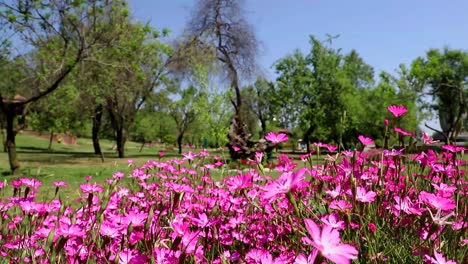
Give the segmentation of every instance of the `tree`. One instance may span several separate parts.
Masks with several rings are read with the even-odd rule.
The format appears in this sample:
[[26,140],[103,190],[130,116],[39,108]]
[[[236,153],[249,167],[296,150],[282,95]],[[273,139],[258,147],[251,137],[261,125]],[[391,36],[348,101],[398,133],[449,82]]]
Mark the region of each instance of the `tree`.
[[254,114],[257,118],[260,123],[261,130],[259,133],[259,138],[263,138],[267,132],[267,123],[274,118],[274,113],[274,91],[273,84],[261,77],[258,77],[255,83],[251,86],[247,86],[244,90],[248,96],[245,96],[246,100],[246,104]]
[[[367,90],[363,90],[362,100],[361,101],[362,112],[360,118],[361,121],[355,131],[372,138],[375,139],[376,145],[382,146],[386,146],[384,135],[385,128],[384,119],[392,120],[392,115],[387,111],[387,106],[394,105],[403,105],[408,109],[408,113],[398,119],[398,123],[392,124],[409,131],[414,131],[418,129],[418,125],[420,118],[418,109],[416,103],[416,96],[406,79],[407,77],[405,68],[401,68],[400,75],[396,77],[384,72],[380,73],[379,83],[374,87]],[[396,142],[386,142],[391,144]],[[367,102],[363,105],[362,102]]]
[[277,120],[280,126],[284,128],[292,129],[296,127],[299,121],[300,114],[307,105],[305,101],[305,91],[311,87],[312,78],[308,63],[304,55],[297,49],[292,55],[289,55],[277,61],[275,65],[275,70],[278,75],[271,99],[270,105],[272,105],[276,114],[273,119]]
[[452,50],[445,48],[442,50],[432,49],[427,52],[425,57],[420,57],[413,61],[411,67],[411,73],[414,80],[414,89],[419,93],[421,102],[428,96],[432,97],[432,102],[422,104],[425,109],[438,112],[442,131],[438,131],[433,128],[428,127],[438,132],[446,139],[447,143],[454,141],[463,127],[463,122],[466,121],[468,114],[468,100],[467,96],[468,90],[468,52],[460,50]]
[[309,53],[305,55],[298,51],[279,60],[275,65],[278,76],[274,87],[272,99],[268,104],[280,110],[280,116],[276,117],[280,125],[290,128],[300,127],[308,150],[310,141],[332,142],[342,147],[349,147],[357,138],[360,133],[364,133],[368,128],[365,123],[376,120],[371,116],[367,116],[368,108],[378,109],[379,113],[385,113],[385,106],[379,103],[368,105],[362,103],[373,98],[369,97],[373,92],[373,68],[364,62],[357,52],[353,50],[346,54],[341,54],[341,50],[335,49],[311,36],[310,38],[311,48]]
[[[27,85],[26,84],[27,77],[30,73],[28,69],[21,58],[12,59],[8,58],[8,51],[4,50],[3,57],[0,58],[0,76],[2,76],[0,83],[0,101],[13,100],[19,101],[26,99],[20,95],[25,93]],[[0,104],[0,118],[2,134],[2,142],[5,152],[9,152],[7,146],[11,146],[11,141],[7,141],[5,137],[4,129],[11,129],[14,131],[19,131],[25,126],[25,122],[17,122],[16,118],[13,119],[5,113],[2,102]],[[25,116],[27,108],[25,107],[17,110],[16,115],[21,117],[20,120],[25,120],[24,116]],[[10,99],[2,99],[2,93],[4,97],[8,98]]]
[[145,108],[136,113],[135,121],[135,125],[130,134],[133,140],[137,141],[142,143],[140,150],[141,153],[146,143],[149,143],[156,139],[158,131],[154,124],[154,116],[155,114],[153,110]]
[[[345,75],[342,69],[343,57],[339,52],[325,46],[322,42],[312,36],[310,37],[311,51],[307,56],[303,56],[300,52],[295,52],[293,56],[286,57],[285,59],[278,62],[276,67],[279,74],[277,81],[279,86],[287,86],[286,91],[294,91],[291,96],[281,99],[288,105],[299,120],[299,126],[302,128],[306,145],[309,152],[309,144],[310,140],[339,142],[341,130],[340,126],[342,117],[345,110],[344,98],[348,95],[350,88],[345,81]],[[295,109],[293,105],[298,105]]]
[[[81,125],[81,118],[80,114],[77,110],[77,106],[79,95],[78,88],[67,82],[65,82],[61,85],[64,86],[35,104],[31,108],[28,115],[28,125],[36,131],[45,132],[50,132],[49,150],[51,150],[55,133],[67,133],[74,130]],[[66,104],[63,103],[65,100]]]
[[117,60],[122,64],[127,65],[124,67],[115,67],[110,77],[112,81],[110,82],[111,86],[107,87],[104,95],[106,106],[115,134],[118,155],[119,159],[124,157],[125,144],[128,136],[128,132],[134,121],[137,112],[153,97],[155,89],[162,86],[171,80],[166,78],[166,71],[165,64],[171,51],[168,46],[159,42],[157,33],[150,27],[137,24],[128,24],[124,25],[127,33],[119,40],[120,48],[116,50],[112,50],[109,55]]
[[45,1],[14,0],[0,2],[0,23],[6,23],[11,31],[18,35],[16,46],[25,48],[18,52],[22,55],[34,52],[38,54],[39,63],[34,65],[41,66],[40,60],[54,61],[46,67],[34,67],[30,79],[30,87],[22,100],[15,100],[16,86],[20,86],[19,82],[9,89],[14,93],[0,94],[0,108],[7,120],[7,136],[6,141],[9,157],[11,171],[14,175],[19,172],[20,165],[16,153],[15,137],[16,133],[14,126],[16,117],[24,112],[26,105],[37,101],[58,89],[63,80],[73,71],[80,62],[87,58],[91,58],[113,42],[111,38],[106,41],[100,41],[106,30],[113,25],[114,21],[103,19],[101,14],[109,11],[111,6],[123,4],[119,0],[73,1],[55,0]]
[[[216,63],[220,65],[229,78],[229,87],[232,89],[234,97],[230,99],[234,109],[235,114],[232,120],[231,130],[228,134],[229,141],[228,145],[230,152],[232,158],[248,157],[251,153],[251,149],[250,135],[246,129],[246,126],[241,114],[243,105],[240,82],[241,76],[247,76],[253,72],[255,68],[255,61],[258,45],[254,34],[250,25],[245,21],[241,7],[242,1],[234,0],[199,0],[194,13],[188,24],[185,37],[174,60],[179,65],[183,65],[187,54],[204,54],[203,58],[213,58]],[[239,147],[240,151],[233,150],[235,146]],[[195,50],[195,52],[186,52],[191,51]]]
[[197,111],[197,119],[202,125],[203,130],[201,134],[204,139],[216,147],[224,146],[227,143],[226,136],[229,130],[229,117],[232,116],[232,112],[229,106],[229,96],[228,92],[222,93],[215,89],[210,90],[203,88],[199,92],[198,98],[194,106]]
[[168,135],[172,135],[177,133],[174,125],[172,125],[172,118],[169,114],[169,109],[172,102],[169,98],[170,91],[167,89],[160,89],[155,92],[153,98],[147,102],[141,110],[137,112],[134,124],[131,128],[131,135],[132,139],[143,143],[140,152],[143,148],[145,143],[152,142],[156,140],[160,142],[164,142]]
[[175,122],[177,129],[178,133],[177,138],[177,142],[179,154],[183,153],[182,152],[182,145],[184,136],[189,129],[192,124],[196,119],[197,113],[195,109],[194,105],[197,99],[197,91],[195,87],[191,86],[181,91],[181,98],[170,106],[170,114]]
[[[74,76],[74,79],[76,86],[80,87],[80,95],[78,107],[79,110],[82,115],[91,120],[91,136],[93,145],[94,153],[101,156],[102,160],[104,158],[100,143],[101,129],[103,125],[103,121],[105,118],[105,111],[104,107],[105,103],[105,88],[110,86],[113,67],[109,65],[102,65],[97,61],[82,61],[78,67]],[[100,55],[103,57],[106,55],[102,54]]]

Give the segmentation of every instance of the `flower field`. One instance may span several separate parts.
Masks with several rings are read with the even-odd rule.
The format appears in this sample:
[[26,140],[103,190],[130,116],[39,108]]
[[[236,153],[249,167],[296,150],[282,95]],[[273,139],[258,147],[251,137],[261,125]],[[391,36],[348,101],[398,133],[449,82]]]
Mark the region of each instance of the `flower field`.
[[[210,175],[225,165],[222,158],[205,151],[184,154],[183,158],[163,161],[151,160],[140,166],[135,166],[129,176],[117,171],[103,184],[94,183],[90,177],[80,186],[81,196],[76,202],[60,199],[61,188],[68,188],[65,182],[43,183],[35,179],[23,178],[1,184],[3,195],[0,201],[0,263],[352,263],[467,263],[467,190],[466,163],[462,147],[443,145],[441,154],[431,150],[418,153],[406,153],[404,149],[383,150],[372,157],[358,150],[337,152],[334,146],[317,142],[315,152],[301,156],[300,160],[281,153],[271,162],[273,169],[266,169],[262,154],[258,153],[255,160],[249,160],[245,168],[215,181]],[[44,184],[56,185],[55,198],[49,201],[38,201],[36,196]],[[267,136],[279,143],[288,137],[271,134]],[[359,138],[363,145],[371,143],[372,139],[363,136]],[[321,155],[319,149],[327,149],[334,154]]]

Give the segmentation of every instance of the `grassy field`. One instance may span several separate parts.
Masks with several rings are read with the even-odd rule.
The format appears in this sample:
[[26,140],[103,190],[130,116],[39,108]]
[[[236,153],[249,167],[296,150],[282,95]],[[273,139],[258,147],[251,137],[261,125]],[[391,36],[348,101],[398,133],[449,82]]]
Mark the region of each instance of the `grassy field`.
[[19,133],[16,138],[18,158],[21,165],[21,174],[14,176],[10,175],[8,156],[6,152],[0,152],[0,172],[4,180],[10,181],[15,178],[26,177],[36,178],[43,182],[42,191],[48,189],[53,190],[54,186],[47,186],[52,181],[66,181],[70,188],[66,188],[65,192],[71,194],[78,191],[79,184],[85,182],[84,177],[88,175],[93,177],[93,182],[104,182],[106,178],[110,178],[113,172],[120,171],[127,173],[131,171],[128,165],[128,159],[134,160],[135,165],[139,166],[149,160],[159,158],[159,151],[164,151],[166,159],[179,156],[175,150],[168,150],[161,147],[146,147],[140,152],[141,143],[129,142],[126,145],[126,158],[122,159],[117,158],[117,153],[112,148],[114,144],[108,140],[101,140],[101,147],[104,153],[104,161],[103,163],[100,156],[94,154],[91,139],[78,139],[76,145],[71,145],[61,144],[54,142],[52,146],[52,150],[48,150],[49,140],[46,138],[28,135],[25,133]]

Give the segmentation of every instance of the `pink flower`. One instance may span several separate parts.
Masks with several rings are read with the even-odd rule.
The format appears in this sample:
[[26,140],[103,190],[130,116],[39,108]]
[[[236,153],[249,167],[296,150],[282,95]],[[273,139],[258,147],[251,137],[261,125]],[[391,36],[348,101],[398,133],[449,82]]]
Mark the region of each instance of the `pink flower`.
[[448,198],[452,197],[454,194],[457,188],[457,187],[445,184],[446,183],[441,183],[438,185],[434,183],[430,184],[437,190],[437,195],[441,197]]
[[338,148],[338,146],[331,145],[327,145],[325,146],[329,152],[333,152],[337,150]]
[[437,143],[440,141],[436,140],[434,141],[432,137],[431,137],[425,133],[423,133],[423,140],[424,144],[430,145],[431,144]]
[[296,188],[305,178],[305,174],[309,170],[306,168],[302,168],[296,172],[287,172],[282,174],[279,178],[272,182],[264,186],[263,190],[265,191],[264,196],[265,199],[270,199],[274,197],[279,194],[284,194]]
[[359,135],[359,137],[358,138],[363,145],[367,145],[374,144],[374,140],[368,137],[362,136],[364,135]]
[[403,150],[405,149],[396,150],[398,149],[394,149],[390,150],[384,150],[383,152],[384,156],[388,157],[389,156],[398,156],[403,155]]
[[240,150],[241,149],[237,146],[232,146],[233,150],[236,152]]
[[318,254],[318,252],[315,248],[308,256],[306,256],[303,254],[299,254],[295,260],[294,264],[314,264]]
[[306,161],[310,158],[315,151],[312,151],[306,154],[300,155],[300,159],[305,162]]
[[269,132],[265,137],[266,140],[270,141],[275,144],[283,142],[288,140],[288,136],[286,134],[282,133],[277,134],[274,132]]
[[454,200],[447,198],[436,196],[435,194],[426,192],[425,191],[421,191],[419,195],[419,199],[428,205],[435,209],[438,209],[446,211],[452,210],[456,208],[456,204]]
[[262,152],[256,152],[255,155],[255,159],[258,164],[259,164],[261,163],[264,156],[264,153]]
[[35,189],[39,188],[42,184],[43,183],[35,179],[29,178],[21,178],[20,180],[22,184],[26,186],[26,187],[30,187]]
[[67,186],[66,182],[62,181],[56,182],[58,181],[53,181],[51,182],[54,186],[59,187],[65,187]]
[[261,257],[261,259],[260,263],[265,264],[283,264],[286,263],[279,258],[279,257],[275,259],[271,254],[267,252],[266,254]]
[[420,215],[421,212],[416,208],[415,207],[413,203],[407,195],[403,198],[402,198],[398,196],[394,196],[395,203],[393,207],[392,211],[394,215],[399,216],[402,211],[407,214],[415,214]]
[[456,264],[456,262],[452,260],[446,260],[444,256],[440,253],[439,253],[435,250],[434,249],[434,254],[435,258],[430,257],[429,255],[425,255],[424,258],[426,261],[426,263],[435,264]]
[[143,227],[147,219],[148,214],[147,213],[143,211],[131,210],[125,214],[125,220],[134,227]]
[[82,184],[81,183],[80,188],[83,193],[96,193],[94,192],[102,193],[104,190],[100,185],[96,184],[92,184],[86,183],[88,184]]
[[33,201],[21,201],[20,200],[19,205],[23,211],[24,212],[28,214],[37,212],[39,208],[40,205]]
[[229,191],[234,192],[238,190],[241,190],[250,187],[252,184],[253,179],[253,175],[252,173],[249,173],[245,174],[229,177],[225,179],[226,183],[227,188],[228,186]]
[[368,225],[368,227],[371,233],[375,233],[376,231],[376,225],[374,223],[370,222]]
[[197,155],[195,153],[189,152],[188,153],[184,153],[182,154],[183,156],[183,160],[194,160]]
[[366,191],[363,187],[359,186],[356,190],[356,200],[365,203],[369,203],[374,201],[376,196],[376,193],[373,191],[366,192]]
[[459,152],[461,152],[465,150],[465,148],[463,147],[459,147],[451,145],[443,145],[442,148],[454,153]]
[[203,151],[200,151],[198,155],[201,157],[206,157],[210,156],[209,152],[205,149],[201,150]]
[[389,111],[396,117],[402,116],[403,115],[408,112],[407,108],[403,106],[390,105],[392,106],[388,106],[387,109]]
[[252,248],[249,252],[247,252],[245,259],[248,263],[261,263],[261,260],[264,256],[270,254],[266,251],[261,249]]
[[15,188],[17,188],[21,186],[22,184],[22,182],[18,179],[14,179],[16,180],[12,180],[11,183]]
[[352,208],[352,204],[344,200],[333,200],[330,204],[329,208],[334,209],[341,211],[346,211],[348,209]]
[[415,134],[416,133],[406,131],[400,128],[396,127],[394,128],[394,132],[399,133],[404,136],[414,136]]
[[313,144],[319,148],[326,147],[327,145],[327,144],[320,142],[314,142]]
[[111,238],[116,238],[120,236],[121,234],[121,230],[118,228],[109,223],[102,223],[100,227],[100,231],[99,233],[103,236],[107,236]]
[[124,248],[119,254],[119,264],[143,264],[148,262],[147,258],[139,254],[138,250],[133,250],[128,248]]
[[62,222],[61,222],[58,231],[57,229],[57,234],[62,236],[65,237],[85,237],[85,233],[86,234],[81,227],[75,224],[69,224]]
[[123,178],[125,175],[125,173],[121,172],[116,172],[114,173],[113,173],[112,177],[115,179],[119,180]]
[[90,175],[86,175],[88,176],[84,176],[84,178],[87,182],[88,181],[92,179],[92,176]]
[[358,251],[354,246],[347,244],[342,244],[341,241],[340,236],[338,231],[327,225],[323,227],[323,230],[320,230],[320,228],[313,220],[309,219],[304,220],[307,231],[312,238],[312,241],[307,237],[303,237],[302,240],[306,243],[313,246],[318,250],[319,250],[322,256],[338,264],[347,264],[351,262],[351,259],[357,259]]
[[338,230],[344,230],[345,228],[345,222],[340,220],[337,214],[333,213],[322,217],[321,216],[321,221],[326,225]]
[[202,214],[198,214],[198,218],[194,217],[191,218],[195,225],[197,225],[199,227],[205,227],[209,225],[210,223],[210,222],[207,215],[204,213],[200,213]]

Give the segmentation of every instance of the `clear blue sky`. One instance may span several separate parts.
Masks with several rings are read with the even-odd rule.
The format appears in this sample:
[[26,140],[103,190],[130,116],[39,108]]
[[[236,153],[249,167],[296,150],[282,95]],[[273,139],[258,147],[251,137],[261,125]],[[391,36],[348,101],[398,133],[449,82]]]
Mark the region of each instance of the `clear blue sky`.
[[[354,48],[367,63],[374,67],[376,73],[386,71],[394,74],[399,64],[408,64],[418,56],[423,56],[428,49],[448,47],[459,49],[468,49],[468,21],[467,16],[468,0],[453,0],[447,1],[437,0],[288,0],[245,0],[245,12],[261,44],[259,59],[259,65],[270,79],[275,77],[271,64],[298,48],[305,52],[309,50],[308,36],[312,34],[321,39],[325,39],[327,34],[333,35],[340,34],[339,38],[334,41],[333,47],[342,49],[344,53]],[[171,37],[176,38],[184,29],[196,1],[182,0],[129,0],[135,19],[142,21],[150,21],[155,28],[168,28],[172,31]]]
[[[468,21],[467,17],[468,1],[464,0],[358,0],[245,0],[245,11],[261,44],[259,60],[260,66],[268,73],[273,73],[271,66],[275,61],[299,48],[305,52],[309,49],[308,37],[311,33],[321,39],[325,39],[327,34],[335,35],[340,34],[339,38],[334,41],[334,47],[341,48],[345,52],[355,48],[366,62],[374,67],[377,72],[383,70],[393,73],[400,63],[408,64],[417,57],[423,55],[429,48],[441,48],[445,46],[452,48],[468,49]],[[142,21],[150,21],[155,28],[167,27],[172,31],[171,37],[177,37],[185,26],[196,1],[182,0],[129,0],[135,18]]]

